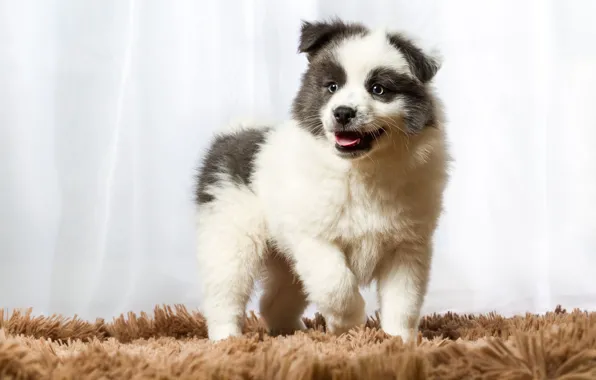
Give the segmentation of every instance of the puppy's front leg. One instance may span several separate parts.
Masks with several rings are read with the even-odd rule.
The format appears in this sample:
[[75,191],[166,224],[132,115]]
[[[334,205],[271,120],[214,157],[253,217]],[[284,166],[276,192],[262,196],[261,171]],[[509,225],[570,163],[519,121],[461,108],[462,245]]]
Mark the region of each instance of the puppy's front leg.
[[332,244],[322,240],[309,238],[301,240],[296,240],[291,246],[294,262],[294,268],[304,285],[304,289],[310,302],[314,303],[321,313],[325,317],[328,331],[338,335],[366,322],[365,303],[363,298],[359,291],[358,282],[354,274],[347,266],[345,255],[339,248]]
[[416,335],[419,321],[421,308],[426,294],[429,277],[431,258],[432,254],[430,244],[411,243],[400,246],[399,250],[385,259],[380,268],[377,284],[380,308],[380,316],[381,327],[388,335],[401,336],[404,341],[408,341],[411,337]]

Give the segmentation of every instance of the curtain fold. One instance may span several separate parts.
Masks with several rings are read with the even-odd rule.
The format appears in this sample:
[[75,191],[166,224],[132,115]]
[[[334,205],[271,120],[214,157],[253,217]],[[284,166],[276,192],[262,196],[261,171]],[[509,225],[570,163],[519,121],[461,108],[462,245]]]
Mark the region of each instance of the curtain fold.
[[[36,313],[77,314],[83,318],[110,317],[128,311],[151,310],[155,304],[183,303],[194,308],[200,303],[194,256],[193,172],[213,131],[234,119],[281,120],[289,116],[289,108],[306,62],[296,51],[300,19],[340,17],[412,32],[426,48],[439,47],[445,60],[435,83],[446,105],[450,143],[455,160],[446,197],[446,209],[435,239],[435,259],[425,312],[542,312],[561,303],[566,307],[596,308],[596,219],[596,123],[592,113],[596,100],[596,27],[590,17],[596,13],[596,2],[589,0],[561,1],[404,1],[310,0],[301,2],[265,0],[228,0],[223,2],[114,0],[96,1],[62,0],[0,0],[0,306],[10,308],[33,307]],[[369,313],[377,307],[373,288],[365,290]],[[248,308],[256,309],[256,296]]]

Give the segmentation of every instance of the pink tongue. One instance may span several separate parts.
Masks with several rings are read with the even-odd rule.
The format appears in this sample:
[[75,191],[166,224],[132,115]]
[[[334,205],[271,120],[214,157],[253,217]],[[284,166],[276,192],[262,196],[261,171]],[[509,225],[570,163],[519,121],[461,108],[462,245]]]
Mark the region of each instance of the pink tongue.
[[360,142],[360,138],[356,136],[348,134],[337,134],[335,135],[336,143],[339,145],[344,147],[348,147],[356,145]]

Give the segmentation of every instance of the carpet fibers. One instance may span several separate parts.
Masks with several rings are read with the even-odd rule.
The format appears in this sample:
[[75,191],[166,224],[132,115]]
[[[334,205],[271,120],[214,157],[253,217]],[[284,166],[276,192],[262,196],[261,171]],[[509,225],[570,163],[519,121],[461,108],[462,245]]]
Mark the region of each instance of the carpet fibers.
[[0,379],[312,379],[562,379],[596,379],[596,314],[575,310],[568,312],[560,307],[543,315],[528,314],[507,318],[495,314],[477,315],[428,315],[421,320],[418,343],[404,345],[400,339],[388,337],[378,329],[378,317],[371,317],[365,326],[337,338],[325,333],[325,320],[320,316],[305,320],[310,331],[283,337],[271,337],[266,334],[263,323],[253,314],[246,319],[245,336],[214,344],[206,340],[206,325],[202,316],[181,306],[155,307],[153,315],[128,313],[109,322],[100,319],[94,322],[60,316],[42,317],[33,315],[31,310],[8,312],[0,310]]

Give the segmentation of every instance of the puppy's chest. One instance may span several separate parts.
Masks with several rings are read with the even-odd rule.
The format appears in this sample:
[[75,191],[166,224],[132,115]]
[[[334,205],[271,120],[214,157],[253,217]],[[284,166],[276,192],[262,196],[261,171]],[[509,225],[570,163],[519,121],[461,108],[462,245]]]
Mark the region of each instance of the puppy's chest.
[[373,238],[377,240],[384,240],[388,234],[396,234],[402,227],[407,218],[406,208],[402,205],[397,193],[365,185],[355,181],[347,180],[343,183],[337,181],[335,195],[327,198],[326,203],[330,208],[326,211],[335,216],[330,219],[325,227],[330,239],[339,239],[347,241]]
[[380,238],[388,232],[398,228],[401,214],[401,211],[396,204],[388,204],[373,198],[359,198],[349,195],[344,198],[342,202],[331,203],[335,217],[326,227],[330,238],[335,239],[349,240],[372,238]]
[[359,279],[361,283],[365,284],[369,282],[380,260],[393,249],[397,246],[404,228],[406,228],[408,219],[406,209],[400,203],[400,199],[389,197],[384,197],[371,191],[367,192],[361,189],[352,187],[342,203],[335,204],[336,216],[335,222],[327,226],[326,237],[341,247],[346,256],[348,264]]

